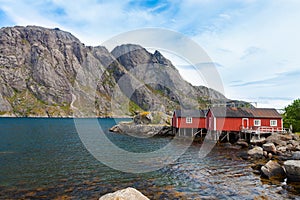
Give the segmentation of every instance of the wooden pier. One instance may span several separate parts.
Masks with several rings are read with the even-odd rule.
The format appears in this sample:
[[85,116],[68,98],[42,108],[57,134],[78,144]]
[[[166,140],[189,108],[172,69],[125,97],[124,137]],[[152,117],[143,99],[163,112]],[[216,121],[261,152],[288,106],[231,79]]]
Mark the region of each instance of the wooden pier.
[[241,135],[240,137],[246,140],[250,139],[254,137],[258,139],[259,139],[263,136],[267,136],[271,135],[275,133],[280,134],[286,134],[291,132],[291,130],[285,128],[271,127],[262,126],[260,127],[255,127],[241,128]]

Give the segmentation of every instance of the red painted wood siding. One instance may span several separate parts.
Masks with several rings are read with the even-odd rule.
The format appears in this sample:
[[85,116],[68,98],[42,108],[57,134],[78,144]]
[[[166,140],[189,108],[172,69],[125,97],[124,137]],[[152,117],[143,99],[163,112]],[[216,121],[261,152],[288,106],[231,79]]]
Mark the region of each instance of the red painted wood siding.
[[221,131],[239,131],[241,130],[242,122],[242,118],[217,118],[216,121],[216,130]]
[[[254,124],[254,120],[261,120],[261,125],[259,126],[263,126],[277,128],[282,128],[282,120],[280,119],[264,118],[263,119],[259,118],[250,118],[249,121],[249,126],[251,127],[255,127]],[[276,120],[277,122],[277,126],[271,126],[270,121],[272,120]]]
[[[209,110],[208,114],[207,112],[206,122],[206,126],[207,130],[229,131],[240,131],[242,126],[243,122],[242,123],[243,118],[226,118],[222,117],[214,118],[213,113]],[[272,128],[282,128],[282,119],[278,118],[248,118],[248,127],[253,127],[254,125],[254,120],[259,119],[257,120],[261,120],[261,126],[271,127],[270,121],[272,120],[276,120],[277,122],[277,126],[272,126]],[[214,127],[214,122],[216,119],[216,127]]]
[[[243,118],[216,118],[216,130],[221,131],[240,131],[242,126],[242,122]],[[249,118],[248,123],[248,127],[254,127],[254,120],[259,119],[257,120],[261,120],[261,126],[269,127],[274,128],[280,128],[282,127],[282,123],[281,119],[277,119],[267,118],[269,119],[261,118]],[[272,120],[276,120],[277,122],[277,126],[271,126],[270,121]]]
[[205,123],[205,118],[193,118],[192,116],[192,123],[186,123],[186,117],[181,117],[177,118],[176,116],[173,116],[172,121],[172,126],[178,128],[206,128]]

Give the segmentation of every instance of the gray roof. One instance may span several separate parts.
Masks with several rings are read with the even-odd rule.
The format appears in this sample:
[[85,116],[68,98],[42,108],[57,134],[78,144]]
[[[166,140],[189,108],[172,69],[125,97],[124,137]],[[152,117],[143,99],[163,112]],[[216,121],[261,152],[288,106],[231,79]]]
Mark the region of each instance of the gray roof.
[[204,117],[205,119],[206,115],[206,111],[202,110],[175,110],[174,112],[177,118],[178,117],[199,117],[197,118]]
[[214,107],[210,109],[215,117],[221,117],[240,118],[282,118],[282,116],[278,113],[276,109],[270,108],[240,108],[222,107]]

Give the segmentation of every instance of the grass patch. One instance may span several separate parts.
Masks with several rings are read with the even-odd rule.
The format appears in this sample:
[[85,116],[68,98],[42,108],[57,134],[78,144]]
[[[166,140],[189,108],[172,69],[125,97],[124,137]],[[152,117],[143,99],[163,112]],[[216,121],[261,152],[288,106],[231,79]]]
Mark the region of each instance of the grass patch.
[[142,111],[144,110],[142,109],[134,102],[130,100],[129,103],[129,111],[131,114],[135,114],[135,112]]

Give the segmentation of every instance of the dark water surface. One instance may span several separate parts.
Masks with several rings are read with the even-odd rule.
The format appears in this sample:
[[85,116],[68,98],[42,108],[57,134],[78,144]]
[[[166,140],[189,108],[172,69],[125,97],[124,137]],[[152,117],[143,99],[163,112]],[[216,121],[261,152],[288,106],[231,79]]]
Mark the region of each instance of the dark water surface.
[[[98,161],[87,151],[79,138],[75,128],[73,119],[0,118],[0,199],[97,199],[103,194],[127,187],[135,187],[151,199],[199,199],[203,198],[210,199],[251,199],[263,197],[274,199],[298,199],[300,194],[292,186],[282,187],[282,183],[269,181],[261,179],[259,175],[254,174],[249,162],[241,159],[236,155],[242,151],[216,146],[206,158],[202,159],[197,157],[201,144],[196,142],[191,145],[187,152],[178,159],[175,163],[168,165],[160,170],[153,172],[138,174],[125,173],[109,168]],[[140,139],[108,132],[108,129],[122,119],[99,119],[102,128],[106,133],[110,140],[121,148],[135,152],[143,152],[152,151],[169,143],[172,138],[158,138]],[[89,119],[82,119],[82,123],[89,124]]]

